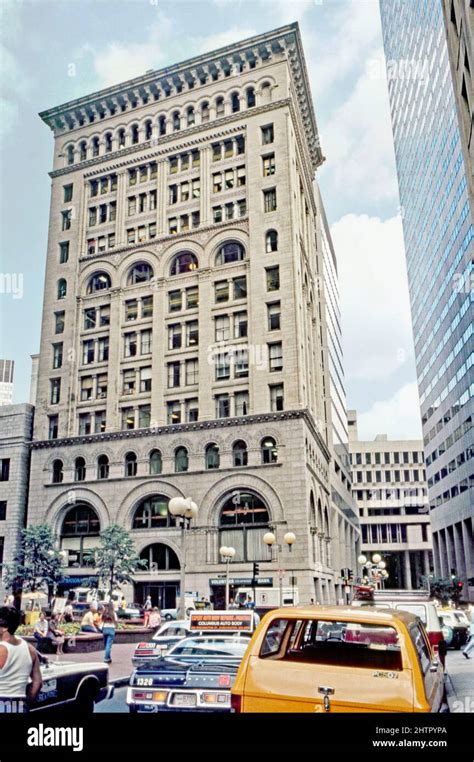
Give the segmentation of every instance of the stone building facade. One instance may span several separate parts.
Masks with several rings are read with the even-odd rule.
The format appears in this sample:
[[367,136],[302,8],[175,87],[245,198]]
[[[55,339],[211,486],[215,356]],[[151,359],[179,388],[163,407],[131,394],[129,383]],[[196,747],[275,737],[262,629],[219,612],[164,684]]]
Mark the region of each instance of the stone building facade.
[[[29,450],[32,436],[34,408],[27,403],[17,405],[4,405],[0,407],[0,568],[11,563],[18,549],[20,533],[25,526],[28,491],[30,454]],[[3,574],[0,574],[0,599],[2,599],[5,591],[2,582]]]
[[[191,496],[200,512],[186,538],[186,589],[219,600],[223,585],[210,585],[226,571],[219,556],[220,545],[232,545],[237,551],[231,570],[235,578],[251,579],[253,562],[262,562],[261,571],[273,585],[297,585],[300,599],[336,600],[339,582],[333,570],[345,565],[330,500],[330,446],[325,341],[317,276],[321,268],[319,209],[311,185],[322,158],[298,27],[290,25],[43,112],[41,116],[54,132],[55,144],[42,332],[37,387],[29,521],[52,523],[68,556],[65,583],[91,575],[82,556],[105,526],[116,521],[131,531],[138,550],[150,564],[126,596],[141,600],[149,592],[159,605],[174,605],[182,559],[181,534],[166,510],[172,496]],[[282,547],[278,562],[271,558],[262,536],[271,527]],[[297,538],[291,552],[282,542],[285,531],[293,531]]]
[[426,579],[433,570],[431,525],[422,440],[389,440],[386,435],[377,435],[374,440],[360,440],[358,436],[356,410],[348,412],[353,494],[358,506],[361,526],[361,552],[369,558],[379,552],[387,566],[388,577],[386,587],[414,589],[427,585]]

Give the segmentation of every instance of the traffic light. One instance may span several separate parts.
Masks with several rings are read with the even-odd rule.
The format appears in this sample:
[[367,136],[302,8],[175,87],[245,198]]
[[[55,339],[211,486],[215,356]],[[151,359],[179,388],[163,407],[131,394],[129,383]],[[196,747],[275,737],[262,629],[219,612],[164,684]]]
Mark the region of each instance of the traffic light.
[[354,578],[354,577],[352,569],[348,569],[348,578],[351,582]]
[[255,580],[259,575],[259,564],[255,562],[253,564],[253,579]]

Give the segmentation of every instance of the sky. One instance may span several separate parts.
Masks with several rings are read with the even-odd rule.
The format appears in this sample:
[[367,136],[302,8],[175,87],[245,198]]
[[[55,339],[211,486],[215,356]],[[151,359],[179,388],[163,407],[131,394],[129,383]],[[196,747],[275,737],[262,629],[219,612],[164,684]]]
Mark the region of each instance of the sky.
[[0,102],[1,176],[0,195],[1,273],[10,275],[8,288],[3,278],[0,295],[1,357],[15,360],[15,402],[29,401],[30,358],[39,348],[49,209],[53,135],[38,117],[38,112],[96,90],[289,23],[299,21],[325,165],[317,173],[338,260],[348,409],[358,409],[359,437],[371,439],[381,432],[392,438],[421,438],[421,430],[402,231],[379,13],[378,0],[140,0],[1,0]]

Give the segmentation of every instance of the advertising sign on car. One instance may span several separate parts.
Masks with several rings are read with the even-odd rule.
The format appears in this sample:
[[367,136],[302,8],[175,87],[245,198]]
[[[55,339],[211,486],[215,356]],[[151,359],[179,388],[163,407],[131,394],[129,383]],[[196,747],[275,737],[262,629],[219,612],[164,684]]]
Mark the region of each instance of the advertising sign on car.
[[190,629],[193,631],[200,631],[204,633],[207,631],[214,631],[218,630],[224,632],[228,631],[237,632],[253,632],[253,612],[244,610],[226,611],[214,611],[193,611],[190,615]]

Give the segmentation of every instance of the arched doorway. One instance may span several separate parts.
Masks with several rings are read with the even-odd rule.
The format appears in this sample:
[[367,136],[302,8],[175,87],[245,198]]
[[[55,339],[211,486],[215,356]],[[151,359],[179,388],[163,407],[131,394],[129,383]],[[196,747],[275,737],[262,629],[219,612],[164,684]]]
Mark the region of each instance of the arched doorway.
[[171,547],[163,543],[153,543],[143,548],[139,557],[147,562],[148,573],[145,572],[149,578],[135,583],[135,598],[137,602],[144,603],[148,595],[150,595],[153,606],[157,606],[161,609],[171,609],[176,607],[177,598],[179,594],[180,574],[180,563],[177,554]]

